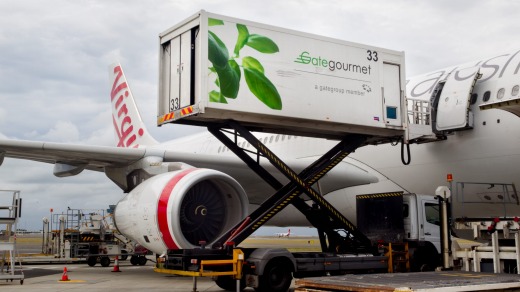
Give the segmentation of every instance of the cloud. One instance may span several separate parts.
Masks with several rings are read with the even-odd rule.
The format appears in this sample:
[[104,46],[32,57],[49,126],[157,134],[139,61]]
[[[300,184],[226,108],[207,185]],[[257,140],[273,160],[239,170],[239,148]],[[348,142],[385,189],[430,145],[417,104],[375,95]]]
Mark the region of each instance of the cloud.
[[[5,0],[0,2],[0,137],[102,145],[114,145],[110,112],[108,75],[107,66],[114,61],[121,61],[149,132],[162,141],[202,131],[204,128],[175,125],[155,126],[156,117],[158,68],[158,35],[201,9],[216,13],[327,37],[405,51],[407,74],[410,76],[520,48],[520,41],[516,36],[520,26],[515,13],[520,10],[520,2],[508,1],[414,1],[408,0],[386,1],[353,1],[269,0],[256,2],[232,0],[217,1],[199,0],[154,1],[50,0]],[[105,208],[117,202],[123,193],[101,173],[85,172],[75,177],[59,179],[52,176],[52,166],[34,162],[6,159],[0,170],[0,188],[20,189],[26,201],[24,216],[42,217],[48,213],[49,206],[53,206],[57,211],[67,207]],[[27,222],[38,229],[41,223]]]
[[58,121],[55,126],[42,136],[43,139],[48,141],[65,142],[71,143],[78,142],[79,138],[79,132],[76,126],[69,122],[62,121]]

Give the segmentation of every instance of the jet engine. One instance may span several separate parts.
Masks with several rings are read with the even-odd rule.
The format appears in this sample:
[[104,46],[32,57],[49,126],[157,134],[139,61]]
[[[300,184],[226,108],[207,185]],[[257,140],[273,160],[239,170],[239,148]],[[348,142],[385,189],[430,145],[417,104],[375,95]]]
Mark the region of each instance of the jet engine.
[[193,248],[199,246],[199,241],[205,241],[210,244],[225,231],[231,228],[248,214],[248,200],[244,190],[236,180],[226,174],[215,170],[200,168],[189,168],[160,174],[152,177],[141,183],[117,204],[114,215],[116,227],[121,233],[156,253],[162,253],[169,249]]

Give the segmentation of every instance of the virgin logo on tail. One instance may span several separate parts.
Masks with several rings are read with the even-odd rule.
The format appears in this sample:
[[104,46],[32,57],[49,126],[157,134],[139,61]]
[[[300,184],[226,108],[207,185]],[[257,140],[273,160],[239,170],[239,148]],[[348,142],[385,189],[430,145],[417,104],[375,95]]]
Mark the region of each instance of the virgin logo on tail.
[[122,70],[121,66],[117,65],[113,70],[115,77],[114,81],[113,81],[111,93],[112,111],[113,122],[118,139],[117,147],[131,147],[136,148],[140,145],[136,143],[138,136],[143,136],[145,132],[144,128],[139,128],[135,132],[131,116],[128,109],[126,100],[131,94]]

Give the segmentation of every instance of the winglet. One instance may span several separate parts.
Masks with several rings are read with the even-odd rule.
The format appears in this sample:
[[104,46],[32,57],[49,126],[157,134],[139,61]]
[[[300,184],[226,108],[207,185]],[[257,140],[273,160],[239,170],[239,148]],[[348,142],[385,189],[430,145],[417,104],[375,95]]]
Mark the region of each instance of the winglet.
[[116,63],[109,66],[109,78],[111,86],[110,98],[111,98],[113,124],[116,136],[117,143],[117,147],[137,148],[141,146],[146,146],[158,144],[158,142],[150,135],[141,118],[129,86],[120,64]]

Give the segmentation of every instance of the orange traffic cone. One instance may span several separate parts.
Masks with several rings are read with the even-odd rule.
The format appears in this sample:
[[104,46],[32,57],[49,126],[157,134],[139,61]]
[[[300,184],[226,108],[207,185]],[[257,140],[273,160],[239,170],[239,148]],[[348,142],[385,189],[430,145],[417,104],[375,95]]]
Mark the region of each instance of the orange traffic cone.
[[121,272],[119,268],[118,261],[118,256],[116,255],[115,259],[114,266],[113,270],[110,272]]
[[64,268],[61,280],[59,281],[70,281],[70,279],[68,277],[67,273],[67,269],[65,266]]

